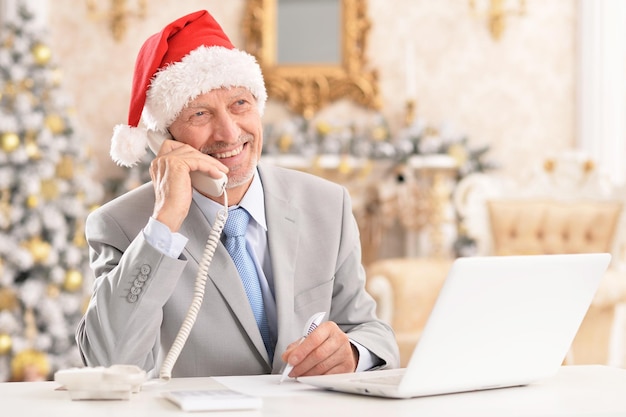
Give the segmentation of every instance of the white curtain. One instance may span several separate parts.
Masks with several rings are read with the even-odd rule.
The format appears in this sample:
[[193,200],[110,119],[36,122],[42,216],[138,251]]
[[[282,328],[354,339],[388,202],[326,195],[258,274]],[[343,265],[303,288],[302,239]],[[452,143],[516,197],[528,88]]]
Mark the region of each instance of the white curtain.
[[595,159],[601,168],[616,183],[623,186],[626,181],[626,0],[579,0],[579,19],[578,38],[576,44],[579,49],[577,70],[578,85],[577,104],[577,143],[579,148]]

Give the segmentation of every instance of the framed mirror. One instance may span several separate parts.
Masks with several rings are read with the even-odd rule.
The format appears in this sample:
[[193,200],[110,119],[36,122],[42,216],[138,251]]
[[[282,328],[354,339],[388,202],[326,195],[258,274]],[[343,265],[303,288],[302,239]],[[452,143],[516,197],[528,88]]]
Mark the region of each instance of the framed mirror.
[[380,108],[380,99],[378,89],[378,76],[375,70],[367,70],[365,54],[370,23],[367,14],[367,0],[247,0],[243,27],[246,51],[255,55],[263,71],[269,98],[284,102],[293,111],[309,119],[321,108],[334,101],[346,98],[366,107],[376,109]]

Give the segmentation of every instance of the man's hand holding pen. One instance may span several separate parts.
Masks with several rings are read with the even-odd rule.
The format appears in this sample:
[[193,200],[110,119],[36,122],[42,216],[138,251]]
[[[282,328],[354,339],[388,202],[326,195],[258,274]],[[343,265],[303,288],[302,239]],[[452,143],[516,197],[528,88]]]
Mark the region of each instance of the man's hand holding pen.
[[288,375],[292,377],[352,372],[356,370],[358,362],[358,351],[350,342],[348,336],[334,322],[326,321],[321,324],[305,338],[291,343],[282,355],[282,359],[294,367]]

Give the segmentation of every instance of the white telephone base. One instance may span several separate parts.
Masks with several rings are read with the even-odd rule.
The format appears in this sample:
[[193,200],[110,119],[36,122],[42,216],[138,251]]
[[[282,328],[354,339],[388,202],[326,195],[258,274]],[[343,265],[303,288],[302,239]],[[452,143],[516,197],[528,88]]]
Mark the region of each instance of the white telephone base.
[[55,381],[63,385],[68,391],[72,400],[129,400],[132,393],[139,393],[142,383],[146,380],[147,376],[145,371],[138,367],[133,365],[114,365],[108,368],[102,367],[68,368],[70,369],[60,370],[55,373]]

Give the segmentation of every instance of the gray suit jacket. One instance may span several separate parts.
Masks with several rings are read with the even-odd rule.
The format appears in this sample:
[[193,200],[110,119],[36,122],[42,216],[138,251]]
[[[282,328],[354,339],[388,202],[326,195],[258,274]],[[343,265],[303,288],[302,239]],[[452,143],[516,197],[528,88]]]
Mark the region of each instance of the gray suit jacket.
[[[398,349],[392,329],[375,316],[375,301],[364,290],[365,276],[362,266],[359,235],[347,191],[341,186],[308,174],[261,164],[259,170],[265,197],[269,250],[274,279],[274,291],[277,310],[278,338],[273,363],[269,359],[235,266],[223,245],[219,244],[209,269],[204,299],[195,324],[172,372],[176,377],[277,373],[285,366],[280,356],[289,343],[298,339],[304,323],[315,312],[326,311],[328,320],[334,321],[354,340],[368,349],[389,367],[397,367],[399,363]],[[153,210],[154,198],[152,184],[146,184],[98,208],[87,219],[86,230],[91,262],[96,278],[93,296],[75,335],[86,365],[134,364],[156,373],[173,342],[190,305],[196,275],[211,226],[193,202],[180,232],[190,239],[179,260],[165,256],[145,241],[142,230]]]

